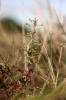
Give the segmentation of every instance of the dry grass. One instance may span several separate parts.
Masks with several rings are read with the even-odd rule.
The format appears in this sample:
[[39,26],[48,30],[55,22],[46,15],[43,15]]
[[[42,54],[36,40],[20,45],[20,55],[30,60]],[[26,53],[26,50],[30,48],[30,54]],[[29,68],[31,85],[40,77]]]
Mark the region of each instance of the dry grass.
[[[40,53],[38,59],[40,63],[41,64],[36,64],[36,68],[35,66],[29,66],[35,68],[34,76],[34,80],[36,87],[39,86],[38,89],[39,93],[38,94],[36,93],[30,95],[26,95],[26,100],[65,100],[66,98],[66,78],[65,80],[66,74],[66,55],[65,57],[66,51],[66,37],[65,32],[62,25],[61,24],[58,18],[55,19],[56,21],[56,23],[55,24],[53,20],[55,17],[55,16],[51,7],[50,3],[48,3],[49,0],[46,1],[47,7],[49,15],[49,17],[52,17],[53,25],[47,21],[44,15],[43,8],[44,10],[44,4],[43,6],[40,2],[40,0],[36,1],[36,4],[35,3],[35,2],[31,2],[32,5],[34,5],[34,7],[32,7],[32,10],[36,17],[40,18],[40,19],[43,23],[43,29],[44,27],[46,31],[43,30],[41,36],[42,42],[43,44],[41,48],[41,55]],[[3,28],[1,24],[0,22],[0,53],[6,62],[8,58],[11,63],[12,61],[12,66],[15,63],[18,57],[18,53],[20,48],[21,48],[22,40],[22,34],[17,30],[14,32],[6,33]],[[22,66],[22,59],[23,55],[21,53],[21,58],[19,59],[18,64],[21,68]],[[48,94],[46,90],[48,87],[48,90],[50,86],[51,93]],[[15,100],[14,99],[18,94],[17,92],[12,99],[11,97],[11,100]],[[18,98],[15,99],[17,100],[22,99],[22,95]],[[23,36],[23,42],[25,42],[25,38]],[[23,27],[23,32],[21,33],[24,33],[24,24]],[[27,41],[29,41],[29,37],[28,36]],[[37,3],[40,4],[40,8],[39,5],[37,5]],[[46,87],[44,87],[45,85],[46,82]],[[44,93],[45,93],[45,92],[46,91],[46,96]],[[39,12],[39,13],[36,12],[40,11]],[[1,59],[0,60],[2,63]],[[19,92],[21,92],[20,90]]]
[[[38,73],[36,77],[36,73],[34,76],[37,83],[36,84],[41,87],[42,87],[44,82],[46,82],[49,87],[49,83],[50,84],[52,88],[53,85],[57,88],[53,90],[54,91],[50,93],[52,94],[47,95],[46,97],[42,96],[40,100],[46,99],[47,100],[58,100],[60,99],[58,98],[62,98],[62,99],[59,100],[64,100],[63,98],[65,98],[66,98],[65,95],[65,81],[64,81],[57,87],[57,83],[59,79],[58,79],[60,75],[64,75],[62,79],[64,79],[66,71],[65,70],[66,66],[64,58],[64,54],[66,53],[66,46],[65,48],[66,42],[65,44],[66,40],[65,35],[62,30],[61,28],[60,30],[58,26],[57,29],[59,29],[58,33],[56,29],[55,28],[51,34],[46,33],[42,36],[43,44],[41,48],[41,56],[38,58],[42,57],[43,54],[43,59],[41,63],[42,63],[44,64],[40,64],[38,67],[37,73],[38,71],[40,74],[39,76]],[[0,47],[1,47],[0,52],[1,54],[4,58],[5,61],[8,55],[9,55],[10,51],[12,52],[13,49],[14,51],[13,47],[11,51],[11,48],[13,40],[13,36],[12,38],[11,34],[7,35],[1,25],[0,30],[1,28],[1,32]],[[21,39],[21,34],[18,34],[17,31],[15,35],[14,33],[14,43],[16,52],[18,51],[21,44],[20,37]],[[14,52],[11,56],[10,54],[11,60],[14,55]],[[60,89],[63,92],[61,93],[60,94]],[[42,86],[41,86],[38,84],[42,84]],[[54,73],[57,72],[57,74]],[[48,66],[48,71],[47,69]],[[42,77],[42,81],[41,79]],[[39,77],[41,78],[38,78]],[[55,94],[56,93],[58,94]]]

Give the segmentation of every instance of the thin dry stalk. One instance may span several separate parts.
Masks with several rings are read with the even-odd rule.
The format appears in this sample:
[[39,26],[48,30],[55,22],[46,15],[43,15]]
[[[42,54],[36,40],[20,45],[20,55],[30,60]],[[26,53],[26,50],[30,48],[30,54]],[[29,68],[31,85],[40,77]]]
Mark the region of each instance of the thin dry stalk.
[[47,83],[52,85],[52,83],[48,80],[44,78],[41,76],[39,77],[42,79]]
[[49,57],[45,46],[44,44],[44,49],[46,54],[49,66],[51,76],[54,86],[55,88],[56,86],[56,82],[54,73],[53,69],[50,58]]
[[[22,37],[22,41],[24,46],[26,43],[25,36],[24,23],[24,0],[23,2],[23,6],[22,4],[23,8],[22,15],[23,16],[22,19],[22,35],[23,33]],[[27,65],[27,60],[26,53],[27,53],[24,49],[24,66],[26,70],[28,70]]]
[[[62,45],[60,50],[59,65],[60,65],[60,62],[61,62],[61,56],[62,56]],[[58,81],[58,76],[59,76],[59,68],[58,68],[58,70],[57,70],[57,76],[56,76],[56,86]],[[59,66],[58,67],[59,67]]]
[[[62,43],[64,44],[61,44],[60,54],[59,61],[59,65],[60,65],[62,54],[62,49],[65,44],[66,46],[66,43]],[[59,73],[59,69],[58,67],[56,79],[56,84],[57,84]]]

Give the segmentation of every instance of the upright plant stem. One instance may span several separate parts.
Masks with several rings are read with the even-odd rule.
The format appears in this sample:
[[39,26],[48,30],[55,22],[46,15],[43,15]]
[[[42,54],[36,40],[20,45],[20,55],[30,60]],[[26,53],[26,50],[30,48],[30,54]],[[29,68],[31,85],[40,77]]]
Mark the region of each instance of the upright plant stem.
[[13,47],[14,57],[15,55],[15,46],[14,35],[14,31],[12,23],[11,24],[12,36],[13,40],[12,41],[12,45],[11,50]]
[[[22,14],[22,44],[25,45],[26,45],[25,35],[24,24],[24,0],[23,0],[23,4],[22,7],[23,5]],[[28,70],[27,65],[27,60],[26,53],[28,52],[24,51],[24,66],[26,70]]]

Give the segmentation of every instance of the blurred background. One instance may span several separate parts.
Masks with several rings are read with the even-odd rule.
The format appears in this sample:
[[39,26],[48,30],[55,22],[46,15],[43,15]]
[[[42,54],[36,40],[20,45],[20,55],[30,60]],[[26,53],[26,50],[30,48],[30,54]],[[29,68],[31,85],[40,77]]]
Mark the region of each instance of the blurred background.
[[57,18],[55,18],[56,16],[54,10],[55,9],[61,22],[63,22],[63,21],[66,16],[66,10],[65,12],[66,6],[66,0],[0,0],[0,20],[10,19],[11,20],[15,22],[16,24],[21,25],[22,23],[22,17],[24,17],[24,22],[28,21],[29,18],[34,19],[36,17],[40,22],[45,24],[46,23],[45,20],[46,19],[51,22],[57,21],[55,19]]

